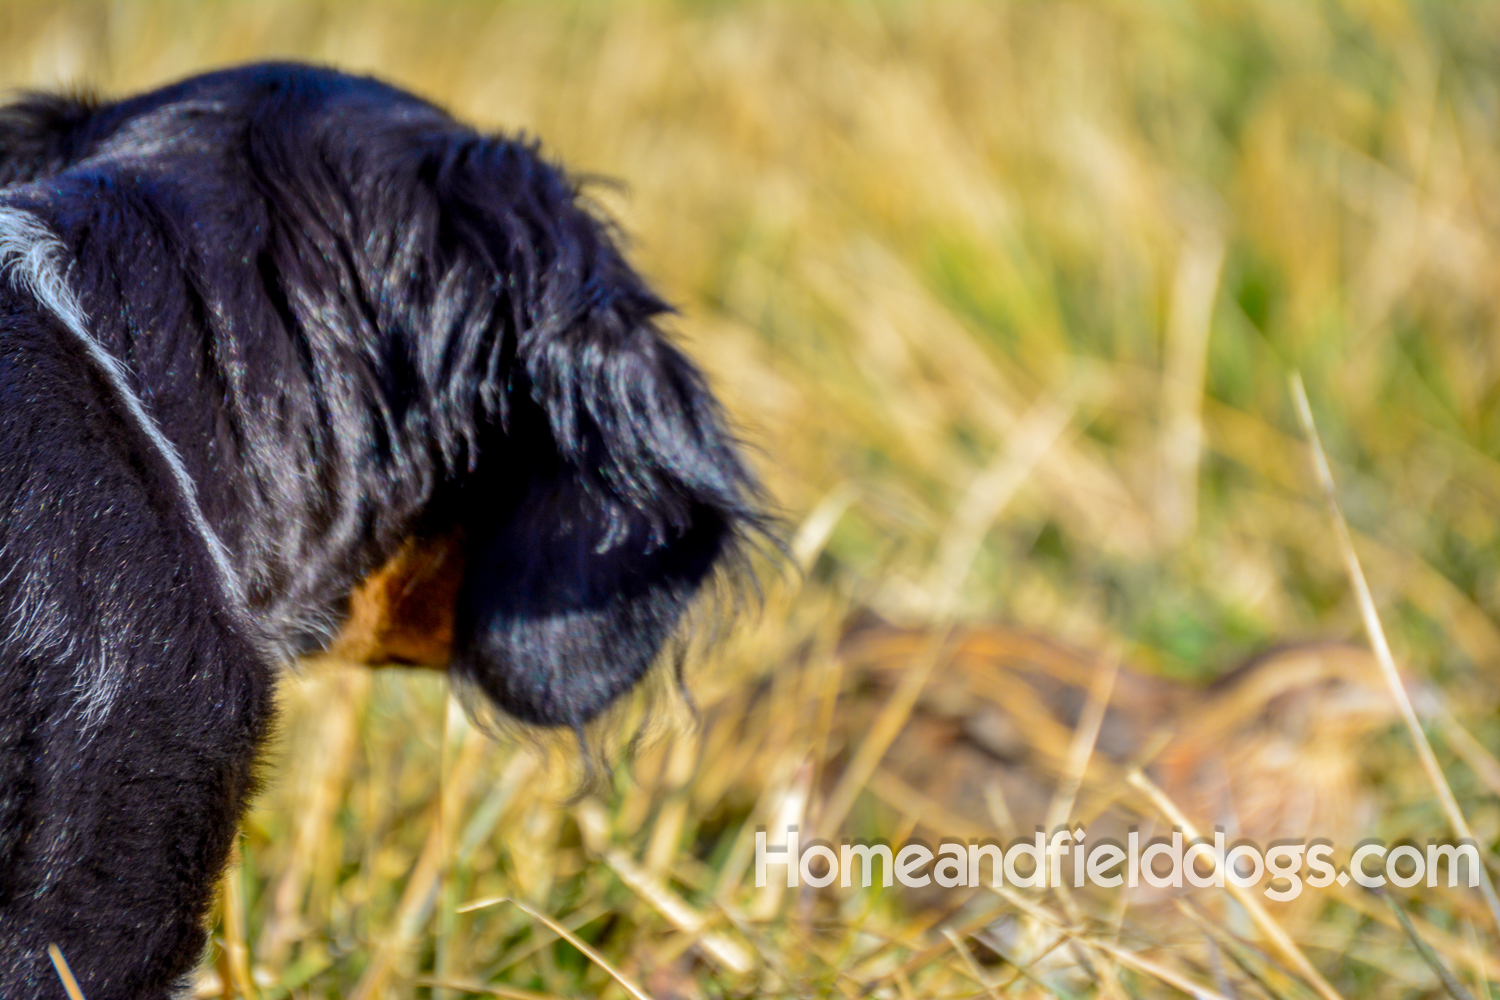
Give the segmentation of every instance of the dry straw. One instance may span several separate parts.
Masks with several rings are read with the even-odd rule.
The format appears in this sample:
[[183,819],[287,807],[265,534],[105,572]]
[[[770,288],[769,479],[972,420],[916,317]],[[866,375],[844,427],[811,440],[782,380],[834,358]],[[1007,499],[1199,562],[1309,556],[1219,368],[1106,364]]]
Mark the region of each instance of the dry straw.
[[[1334,527],[1337,546],[1356,597],[1365,630],[1382,672],[1414,745],[1424,773],[1441,805],[1453,833],[1460,840],[1474,843],[1475,839],[1430,744],[1400,676],[1347,525],[1337,500],[1335,485],[1312,414],[1300,373],[1291,375],[1291,388],[1299,419],[1307,437],[1314,470]],[[1487,867],[1481,863],[1478,870],[1481,890],[1496,928],[1500,932],[1500,906]]]
[[71,970],[66,959],[61,950],[56,944],[49,944],[47,949],[48,955],[64,988],[69,1000],[85,1000],[84,995]]

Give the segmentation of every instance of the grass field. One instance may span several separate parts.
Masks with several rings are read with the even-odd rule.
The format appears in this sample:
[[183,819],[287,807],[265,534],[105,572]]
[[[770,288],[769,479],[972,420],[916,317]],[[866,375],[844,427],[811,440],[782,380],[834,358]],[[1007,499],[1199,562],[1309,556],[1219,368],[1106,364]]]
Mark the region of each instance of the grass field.
[[[88,84],[118,94],[238,60],[294,56],[382,74],[487,127],[530,132],[572,168],[618,180],[593,192],[634,238],[633,257],[681,311],[675,333],[712,374],[787,521],[804,573],[765,570],[763,607],[688,664],[697,719],[668,683],[615,725],[617,771],[589,786],[565,742],[489,740],[468,722],[439,675],[311,663],[290,683],[264,792],[248,820],[199,993],[294,997],[628,996],[607,969],[528,911],[547,915],[652,997],[1169,997],[1185,986],[1236,998],[1491,996],[1500,980],[1500,928],[1477,890],[1332,888],[1258,915],[1221,889],[1176,894],[755,889],[753,830],[791,820],[827,839],[997,836],[1031,828],[1030,815],[1172,827],[1167,797],[1205,829],[1222,820],[1227,787],[1241,832],[1421,843],[1454,837],[1438,771],[1495,872],[1500,826],[1500,68],[1500,4],[1382,0],[1176,0],[1147,3],[698,3],[0,2],[0,87]],[[1366,628],[1288,386],[1300,371],[1374,603],[1436,757],[1428,770],[1365,653],[1298,645],[1322,667],[1261,666],[1259,685],[1210,684],[1262,650],[1327,638],[1367,645]],[[1112,760],[1102,752],[1113,726],[1137,734]],[[1081,720],[1108,701],[1098,747]],[[1231,776],[1210,789],[1204,760]]]

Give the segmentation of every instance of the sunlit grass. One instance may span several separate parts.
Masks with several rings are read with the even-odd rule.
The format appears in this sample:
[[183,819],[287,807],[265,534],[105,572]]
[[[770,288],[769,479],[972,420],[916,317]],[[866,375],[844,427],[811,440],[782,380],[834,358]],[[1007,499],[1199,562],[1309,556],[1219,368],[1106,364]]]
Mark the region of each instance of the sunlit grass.
[[[808,557],[806,576],[768,575],[766,607],[690,674],[703,725],[667,703],[652,716],[660,735],[622,766],[610,793],[570,802],[578,777],[565,752],[491,743],[469,727],[438,676],[313,667],[286,687],[283,732],[241,848],[250,960],[262,996],[624,996],[618,982],[513,905],[457,912],[470,899],[511,896],[552,915],[653,996],[1170,995],[1170,989],[1126,962],[1054,949],[1046,920],[990,893],[948,899],[756,891],[748,865],[754,827],[791,814],[827,837],[1003,833],[993,807],[902,782],[896,762],[876,771],[839,832],[816,825],[869,722],[895,687],[838,650],[851,615],[932,630],[953,622],[1006,622],[1102,655],[1124,649],[1132,683],[1185,682],[1163,694],[1116,693],[1115,708],[1190,733],[1194,712],[1227,712],[1223,738],[1254,732],[1267,701],[1214,700],[1194,687],[1283,641],[1363,636],[1286,386],[1301,370],[1374,598],[1467,820],[1486,848],[1500,839],[1500,815],[1482,747],[1496,749],[1500,608],[1500,5],[1434,2],[926,3],[145,3],[0,4],[0,84],[134,90],[208,67],[260,57],[309,58],[381,74],[489,127],[531,132],[572,168],[622,180],[594,192],[634,237],[634,258],[682,312],[674,328],[713,376]],[[1172,904],[1083,899],[1078,930],[1204,986],[1240,996],[1305,996],[1294,976],[1255,965],[1276,950],[1223,894],[1197,892],[1191,920]],[[1441,809],[1393,715],[1330,718],[1300,766],[1350,797],[1349,834],[1420,842],[1449,836]],[[1333,891],[1279,918],[1343,996],[1430,996],[1442,988],[1380,899]],[[1476,998],[1500,980],[1500,935],[1475,893],[1417,889],[1392,892]],[[1085,779],[1078,809],[1152,812],[1119,775]],[[934,686],[958,670],[931,641],[889,640],[866,658],[900,668],[934,654]],[[1042,655],[1006,631],[974,667]],[[1039,730],[1035,757],[995,768],[1057,778]],[[1052,412],[1068,418],[1029,464],[1016,464]],[[1445,706],[1480,740],[1478,753],[1441,721]],[[1029,976],[992,950],[1000,926]],[[940,928],[954,931],[984,972],[985,985]],[[1039,894],[1030,902],[1067,917],[1062,901]]]

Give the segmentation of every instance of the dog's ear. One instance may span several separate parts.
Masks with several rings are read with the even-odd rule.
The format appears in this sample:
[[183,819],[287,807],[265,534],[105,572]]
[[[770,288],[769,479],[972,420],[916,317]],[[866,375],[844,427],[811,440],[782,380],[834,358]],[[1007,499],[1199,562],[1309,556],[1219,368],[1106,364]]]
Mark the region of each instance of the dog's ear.
[[744,532],[759,522],[749,500],[754,492],[698,372],[648,325],[629,332],[595,320],[572,332],[573,344],[553,346],[547,362],[521,381],[532,398],[512,402],[505,446],[486,456],[466,502],[467,565],[456,611],[453,669],[511,715],[531,724],[578,727],[596,716],[644,675],[695,594],[722,561],[733,556]]
[[79,155],[83,129],[99,106],[88,97],[34,93],[24,95],[15,101],[0,107],[0,185],[26,182],[51,175],[63,169]]
[[[498,347],[494,434],[484,445],[462,503],[467,565],[456,611],[453,670],[511,715],[532,724],[578,727],[594,717],[645,674],[695,594],[721,563],[735,555],[744,536],[762,527],[757,491],[701,373],[658,331],[653,318],[667,309],[620,256],[607,226],[580,208],[572,185],[525,147],[508,145],[486,151],[496,170],[449,189],[450,225],[479,233],[515,298],[505,312],[515,323],[512,343]],[[502,183],[486,198],[486,181]]]
[[[579,727],[593,718],[644,676],[698,589],[737,543],[739,514],[710,502],[684,501],[680,514],[663,519],[665,509],[620,502],[577,466],[525,448],[536,463],[514,469],[521,482],[491,494],[487,529],[469,549],[466,574],[457,604],[453,670],[511,716],[534,725]],[[682,498],[670,498],[666,507],[677,506]]]

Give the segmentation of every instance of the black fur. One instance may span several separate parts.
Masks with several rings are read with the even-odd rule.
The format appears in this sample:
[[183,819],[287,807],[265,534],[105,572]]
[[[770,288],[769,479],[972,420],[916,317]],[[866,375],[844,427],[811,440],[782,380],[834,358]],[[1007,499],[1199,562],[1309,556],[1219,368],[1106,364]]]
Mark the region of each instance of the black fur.
[[[760,523],[753,485],[700,374],[652,325],[666,308],[622,258],[606,225],[582,208],[574,184],[530,143],[477,133],[425,102],[373,80],[281,63],[213,73],[116,104],[33,96],[0,112],[0,209],[29,211],[59,239],[58,264],[96,342],[125,367],[123,394],[19,269],[0,282],[0,998],[63,997],[45,948],[58,943],[91,1000],[164,997],[201,956],[206,908],[252,785],[256,754],[269,729],[278,660],[328,641],[351,589],[413,537],[463,537],[467,569],[459,592],[451,671],[512,716],[540,726],[580,727],[643,676],[695,591]],[[167,456],[131,415],[131,392],[172,444],[234,572],[226,582]]]
[[82,144],[88,141],[87,127],[97,107],[92,100],[64,95],[34,94],[0,109],[0,184],[16,184],[59,171],[77,156]]

